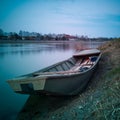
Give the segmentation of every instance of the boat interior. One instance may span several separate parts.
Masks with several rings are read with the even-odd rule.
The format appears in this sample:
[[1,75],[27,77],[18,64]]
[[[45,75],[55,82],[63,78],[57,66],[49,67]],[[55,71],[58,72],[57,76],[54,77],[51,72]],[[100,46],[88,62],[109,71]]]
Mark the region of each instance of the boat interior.
[[93,56],[95,55],[88,55],[90,56],[74,57],[74,56],[71,58],[62,62],[60,62],[56,64],[46,68],[42,70],[38,71],[33,74],[33,76],[43,75],[47,75],[60,74],[71,74],[77,72],[84,72],[90,68],[94,65],[98,57],[97,55]]

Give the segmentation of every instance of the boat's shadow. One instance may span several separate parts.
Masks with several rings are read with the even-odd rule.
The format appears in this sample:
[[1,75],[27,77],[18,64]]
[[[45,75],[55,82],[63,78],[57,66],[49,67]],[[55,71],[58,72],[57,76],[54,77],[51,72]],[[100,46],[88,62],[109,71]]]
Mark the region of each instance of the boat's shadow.
[[48,116],[49,114],[50,113],[51,113],[59,109],[60,108],[65,107],[78,97],[79,96],[68,96],[70,97],[66,96],[49,96],[39,95],[41,96],[35,95],[31,95],[28,99],[21,111],[18,116],[18,119],[22,120],[20,119],[24,118],[28,119],[32,117],[33,119],[36,116],[41,116],[43,118],[44,116]]

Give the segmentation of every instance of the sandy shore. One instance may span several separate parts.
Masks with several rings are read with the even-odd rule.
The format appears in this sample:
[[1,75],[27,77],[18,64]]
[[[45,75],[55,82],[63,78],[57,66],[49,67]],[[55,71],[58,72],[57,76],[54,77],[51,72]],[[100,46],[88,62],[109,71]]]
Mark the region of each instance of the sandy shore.
[[103,45],[99,48],[102,52],[103,53],[98,68],[93,77],[90,81],[85,91],[82,93],[76,96],[72,97],[63,97],[43,96],[30,96],[27,101],[23,108],[20,112],[17,117],[17,120],[109,120],[116,120],[120,119],[120,103],[119,101],[120,95],[119,96],[120,91],[120,40],[116,40],[116,41],[109,42]]

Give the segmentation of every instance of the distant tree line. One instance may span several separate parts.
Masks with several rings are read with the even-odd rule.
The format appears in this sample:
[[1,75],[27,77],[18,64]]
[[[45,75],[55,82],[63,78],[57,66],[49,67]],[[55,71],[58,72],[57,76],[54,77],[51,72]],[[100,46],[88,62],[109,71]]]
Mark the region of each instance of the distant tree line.
[[101,41],[112,40],[113,38],[100,37],[98,38],[88,38],[88,36],[81,35],[81,36],[76,35],[76,36],[71,35],[67,34],[44,34],[44,35],[40,33],[35,32],[31,32],[25,31],[20,30],[19,33],[13,32],[5,33],[7,32],[4,32],[1,28],[0,30],[0,40],[45,40],[43,41],[50,40],[48,41],[53,40],[57,40],[55,41],[64,40],[64,41],[71,40],[82,40],[86,41],[90,40],[97,41]]

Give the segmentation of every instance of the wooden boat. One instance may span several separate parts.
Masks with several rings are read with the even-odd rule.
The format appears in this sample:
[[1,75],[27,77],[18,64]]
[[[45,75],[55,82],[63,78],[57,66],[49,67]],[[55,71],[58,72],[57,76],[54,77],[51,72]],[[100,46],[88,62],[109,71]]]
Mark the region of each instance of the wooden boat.
[[75,54],[70,58],[68,59],[53,65],[45,68],[41,70],[25,75],[7,81],[8,83],[15,92],[25,94],[41,94],[60,95],[75,95],[81,92],[85,88],[95,69],[101,56],[101,52],[99,50],[95,49],[91,49],[87,50],[84,50],[80,52]]

